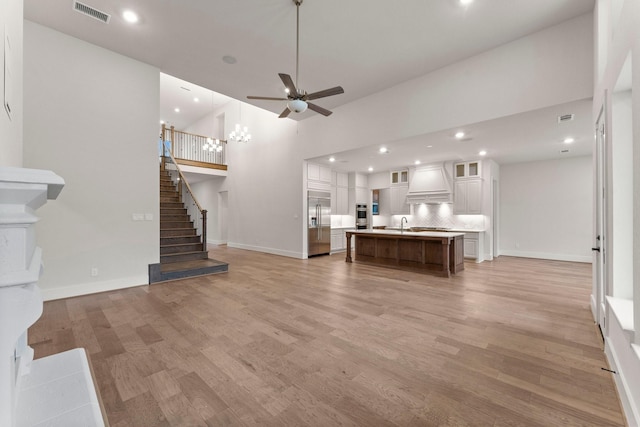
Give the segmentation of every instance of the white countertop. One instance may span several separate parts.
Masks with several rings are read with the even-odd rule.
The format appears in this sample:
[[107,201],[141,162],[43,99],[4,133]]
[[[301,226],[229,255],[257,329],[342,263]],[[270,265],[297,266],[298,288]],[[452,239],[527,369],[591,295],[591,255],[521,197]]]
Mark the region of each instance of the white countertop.
[[462,236],[466,233],[458,232],[427,232],[429,231],[413,232],[407,231],[401,232],[400,230],[378,229],[373,230],[356,230],[352,232],[359,234],[384,235],[402,235],[407,236],[440,237],[451,237]]
[[[480,233],[485,232],[485,230],[477,229],[454,229],[456,228],[447,230],[447,232],[464,233]],[[389,230],[400,230],[400,227],[387,227],[384,229]],[[404,229],[406,229],[411,227],[407,227]]]

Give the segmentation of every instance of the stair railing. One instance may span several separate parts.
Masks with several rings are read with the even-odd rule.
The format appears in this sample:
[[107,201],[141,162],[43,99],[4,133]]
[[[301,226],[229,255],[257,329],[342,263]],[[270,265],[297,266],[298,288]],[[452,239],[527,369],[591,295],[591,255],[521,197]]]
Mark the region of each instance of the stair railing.
[[162,166],[163,170],[167,171],[171,177],[172,182],[176,185],[180,195],[180,199],[184,204],[190,217],[193,221],[194,225],[198,232],[202,237],[203,246],[203,250],[207,251],[207,210],[203,209],[197,200],[189,184],[175,160],[171,152],[170,146],[166,141],[162,143],[163,152],[162,159]]
[[162,133],[161,138],[163,142],[167,141],[170,142],[170,152],[179,163],[193,166],[210,167],[213,165],[218,165],[217,169],[222,169],[226,170],[226,140],[217,140],[204,136],[175,130],[174,126],[167,128],[165,124],[162,124]]

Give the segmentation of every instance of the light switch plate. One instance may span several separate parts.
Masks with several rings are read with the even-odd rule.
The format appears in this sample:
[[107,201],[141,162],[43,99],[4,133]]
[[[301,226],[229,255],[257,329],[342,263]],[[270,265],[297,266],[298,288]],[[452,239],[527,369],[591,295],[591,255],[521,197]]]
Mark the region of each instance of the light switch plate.
[[149,213],[147,213],[144,215],[144,219],[147,221],[153,221],[153,214]]

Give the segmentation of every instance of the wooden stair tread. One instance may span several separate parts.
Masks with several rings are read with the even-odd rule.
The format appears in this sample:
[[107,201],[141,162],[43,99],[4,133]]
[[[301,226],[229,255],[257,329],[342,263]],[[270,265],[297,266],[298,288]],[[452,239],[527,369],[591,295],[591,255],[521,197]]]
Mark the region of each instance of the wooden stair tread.
[[150,283],[154,283],[220,273],[228,272],[228,264],[208,258],[208,251],[192,220],[180,197],[180,193],[167,172],[160,170],[160,263],[150,267]]

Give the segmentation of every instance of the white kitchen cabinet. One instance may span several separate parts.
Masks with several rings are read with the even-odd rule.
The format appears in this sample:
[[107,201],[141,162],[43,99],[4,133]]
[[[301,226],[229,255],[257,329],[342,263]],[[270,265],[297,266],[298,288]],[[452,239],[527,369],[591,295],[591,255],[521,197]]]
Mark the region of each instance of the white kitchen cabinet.
[[332,215],[348,215],[349,205],[348,182],[348,174],[334,171],[332,172],[331,203],[331,211]]
[[391,171],[390,174],[390,185],[393,186],[400,185],[398,186],[408,185],[409,179],[409,174],[408,170],[401,170],[399,171]]
[[337,230],[332,229],[331,232],[331,251],[339,251],[345,249],[345,243],[344,245],[345,238],[343,237],[344,233],[345,232],[341,229],[335,229]]
[[483,250],[484,242],[484,232],[466,232],[464,238],[464,257],[473,260],[478,263],[484,260]]
[[348,188],[344,187],[336,187],[336,201],[335,205],[332,205],[332,213],[339,215],[348,215],[349,206],[348,201]]
[[[351,228],[349,229],[340,228],[338,229],[331,229],[331,251],[334,252],[346,250],[346,231],[354,231],[356,230]],[[352,247],[354,244],[354,240],[352,237]]]
[[365,204],[369,205],[370,201],[370,191],[366,188],[356,187],[355,192],[356,198],[355,196],[356,204]]
[[454,166],[454,176],[456,179],[465,178],[477,178],[481,177],[481,161],[472,161],[468,162],[456,163]]
[[479,244],[478,233],[465,233],[464,240],[464,258],[470,258],[477,259],[479,252]]
[[391,199],[390,208],[390,215],[410,215],[410,205],[406,203],[406,198],[408,190],[408,186],[398,186],[396,187],[391,187],[390,190]]
[[331,186],[332,182],[332,172],[330,168],[320,165],[309,163],[307,165],[307,187],[312,189],[316,189],[330,191]]
[[482,179],[465,179],[463,180],[456,180],[454,184],[454,202],[453,206],[454,214],[482,214]]
[[336,185],[339,187],[343,187],[348,188],[349,184],[348,179],[348,175],[347,173],[337,172],[336,175]]

